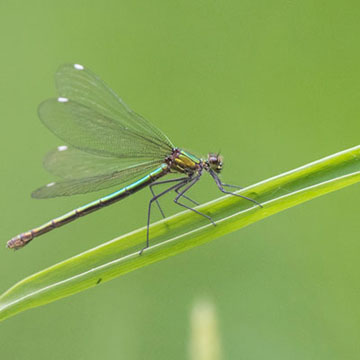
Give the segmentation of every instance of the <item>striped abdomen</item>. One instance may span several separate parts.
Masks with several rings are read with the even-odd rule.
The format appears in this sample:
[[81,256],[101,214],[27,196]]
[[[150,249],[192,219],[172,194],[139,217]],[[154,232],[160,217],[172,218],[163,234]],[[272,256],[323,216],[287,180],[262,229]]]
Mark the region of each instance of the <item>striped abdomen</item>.
[[23,247],[36,237],[46,233],[54,229],[73,221],[78,218],[104,207],[112,204],[140,190],[165,175],[169,172],[169,168],[167,164],[162,164],[161,166],[149,174],[135,182],[113,193],[74,210],[64,215],[50,221],[37,228],[31,230],[20,234],[8,241],[7,247],[13,249],[18,249]]

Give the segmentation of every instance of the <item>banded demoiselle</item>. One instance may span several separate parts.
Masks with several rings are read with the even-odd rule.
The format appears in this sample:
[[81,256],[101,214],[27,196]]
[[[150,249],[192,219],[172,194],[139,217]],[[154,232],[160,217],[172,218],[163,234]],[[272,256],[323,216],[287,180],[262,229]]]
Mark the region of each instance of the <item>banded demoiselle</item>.
[[[55,75],[56,86],[60,97],[43,101],[38,108],[39,117],[45,126],[68,145],[62,145],[45,156],[44,167],[51,173],[63,179],[58,182],[52,182],[34,191],[31,197],[38,198],[49,198],[82,194],[116,186],[134,179],[139,179],[117,191],[52,220],[41,226],[16,236],[6,243],[8,248],[18,249],[23,247],[36,237],[101,208],[114,203],[148,186],[153,194],[148,206],[146,248],[149,247],[149,231],[151,207],[156,202],[163,217],[165,217],[158,202],[160,197],[171,191],[176,191],[175,203],[204,217],[215,224],[211,217],[181,202],[182,198],[199,205],[184,194],[200,179],[203,171],[208,172],[222,192],[246,199],[261,207],[260,203],[255,200],[224,189],[237,186],[222,183],[218,175],[222,171],[223,159],[219,154],[209,153],[206,159],[201,159],[173,145],[167,136],[145,119],[133,111],[96,75],[80,64],[65,64],[60,67]],[[169,184],[169,188],[156,195],[153,187],[161,184]],[[182,174],[179,178],[157,181],[169,173]]]

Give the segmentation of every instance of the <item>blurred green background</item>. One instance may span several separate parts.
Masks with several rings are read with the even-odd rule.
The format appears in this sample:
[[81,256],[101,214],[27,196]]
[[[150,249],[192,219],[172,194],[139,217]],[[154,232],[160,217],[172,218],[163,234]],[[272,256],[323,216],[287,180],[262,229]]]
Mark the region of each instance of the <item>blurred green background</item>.
[[[248,185],[360,143],[360,75],[359,66],[360,4],[356,1],[225,1],[67,1],[4,1],[0,3],[1,54],[0,59],[0,149],[1,163],[0,292],[4,291],[20,279],[59,261],[144,225],[150,192],[145,190],[126,200],[40,238],[25,249],[16,253],[5,249],[6,241],[13,236],[98,197],[104,193],[43,201],[30,199],[30,191],[53,180],[41,166],[43,154],[62,143],[42,126],[37,117],[37,105],[46,98],[56,96],[52,75],[63,62],[75,62],[86,65],[101,77],[134,109],[162,129],[176,145],[201,154],[220,150],[225,157],[224,182]],[[20,314],[0,324],[0,358],[7,359],[187,359],[190,339],[190,312],[198,298],[209,298],[217,309],[223,359],[360,359],[359,222],[360,186],[353,186],[282,213],[206,245],[127,275],[80,294]],[[206,176],[192,193],[197,200],[204,201],[220,196],[214,184]],[[163,203],[168,214],[176,211],[169,196]]]

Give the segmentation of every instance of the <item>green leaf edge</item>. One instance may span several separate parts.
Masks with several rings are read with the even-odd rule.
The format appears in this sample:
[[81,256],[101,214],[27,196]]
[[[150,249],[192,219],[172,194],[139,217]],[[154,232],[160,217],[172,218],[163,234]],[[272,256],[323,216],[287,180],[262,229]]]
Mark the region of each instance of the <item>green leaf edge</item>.
[[151,246],[139,256],[139,250],[143,247],[147,229],[144,227],[93,248],[32,275],[20,281],[0,296],[0,321],[28,309],[49,303],[97,285],[113,278],[192,248],[239,229],[281,211],[309,200],[360,181],[360,146],[356,146],[245,188],[237,193],[257,200],[262,204],[263,209],[246,200],[230,195],[224,196],[197,207],[198,210],[211,216],[217,222],[215,227],[204,218],[189,211],[185,211],[155,223],[150,226]]

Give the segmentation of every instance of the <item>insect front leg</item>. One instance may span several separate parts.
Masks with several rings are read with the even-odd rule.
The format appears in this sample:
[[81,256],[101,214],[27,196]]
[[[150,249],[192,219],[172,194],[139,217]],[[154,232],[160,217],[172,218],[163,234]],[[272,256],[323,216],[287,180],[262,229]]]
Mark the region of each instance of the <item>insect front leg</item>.
[[[214,179],[216,184],[221,192],[235,196],[240,197],[247,200],[252,202],[262,208],[263,206],[257,201],[248,197],[225,190],[222,183],[220,179],[214,171],[210,170],[209,172],[210,174]],[[228,186],[230,185],[226,185],[224,186]]]

